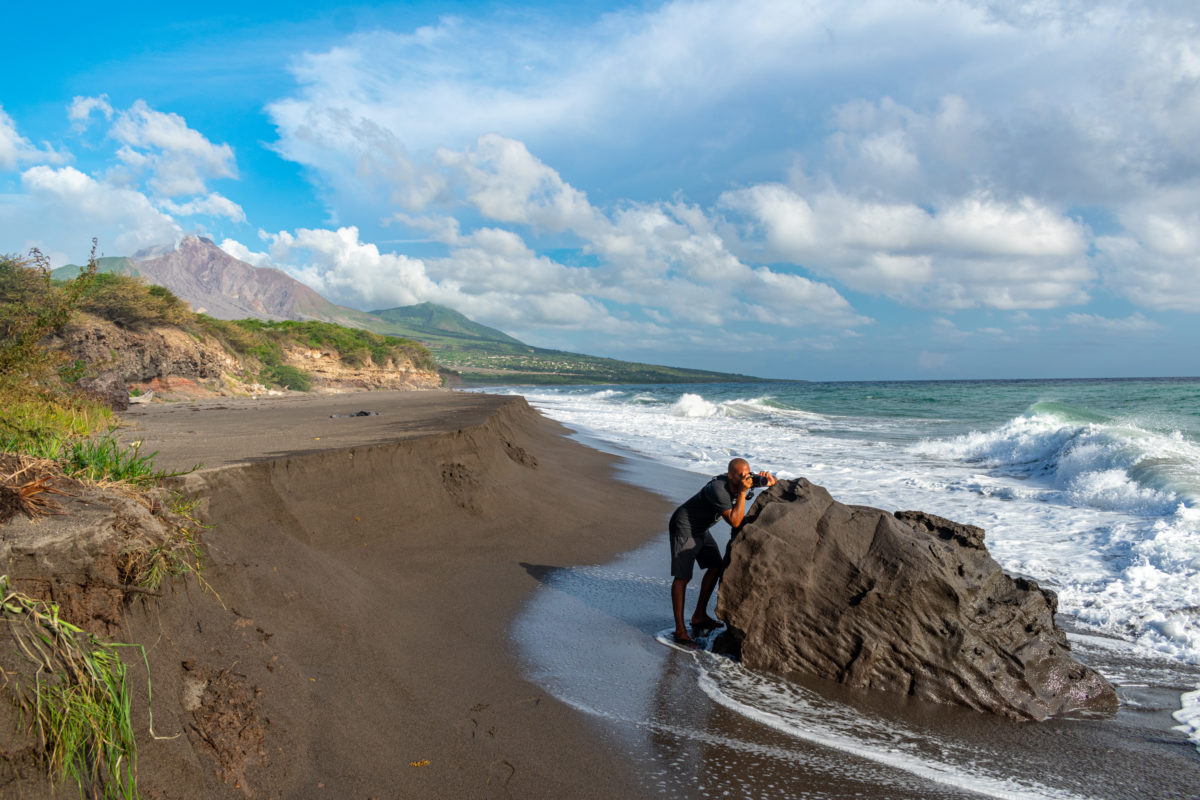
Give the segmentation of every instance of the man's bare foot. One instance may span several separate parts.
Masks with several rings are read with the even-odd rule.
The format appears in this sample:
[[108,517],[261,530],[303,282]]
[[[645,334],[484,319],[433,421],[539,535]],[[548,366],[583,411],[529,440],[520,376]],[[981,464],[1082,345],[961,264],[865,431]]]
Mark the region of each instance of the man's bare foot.
[[674,633],[673,636],[674,643],[679,646],[691,649],[697,649],[701,646],[687,634]]
[[706,614],[700,617],[694,617],[690,620],[690,624],[694,630],[711,630],[721,625],[721,623]]

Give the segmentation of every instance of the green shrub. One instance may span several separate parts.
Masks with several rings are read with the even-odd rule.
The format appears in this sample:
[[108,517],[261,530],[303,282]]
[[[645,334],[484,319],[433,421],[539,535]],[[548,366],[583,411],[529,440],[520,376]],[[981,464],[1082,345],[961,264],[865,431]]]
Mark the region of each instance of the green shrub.
[[305,372],[295,367],[283,364],[264,367],[258,379],[265,384],[278,386],[282,388],[305,392],[311,390],[311,377]]
[[86,270],[73,280],[61,285],[52,281],[49,263],[39,251],[33,250],[28,259],[10,255],[0,255],[0,384],[7,386],[20,385],[53,386],[56,382],[53,368],[62,356],[42,347],[43,339],[66,324],[82,296],[96,277],[93,239],[93,253]]
[[71,281],[59,284],[51,280],[49,265],[39,252],[33,250],[28,258],[0,254],[0,448],[9,451],[35,453],[53,448],[55,442],[86,435],[105,426],[111,418],[111,410],[101,403],[74,394],[69,388],[82,374],[77,364],[66,365],[64,356],[43,346],[45,338],[66,324],[83,294],[96,276],[93,246],[87,269]]
[[254,319],[230,321],[214,319],[205,315],[196,315],[196,325],[206,333],[215,337],[236,353],[254,358],[265,366],[260,381],[282,385],[273,369],[283,366],[285,346],[300,346],[336,351],[341,361],[356,367],[363,367],[369,360],[378,366],[386,366],[390,360],[398,365],[410,363],[417,369],[437,370],[437,366],[427,348],[419,342],[401,337],[386,336],[367,331],[319,321],[269,321]]
[[191,321],[193,315],[188,306],[167,288],[155,285],[149,285],[141,278],[111,273],[98,273],[83,293],[80,304],[80,308],[124,328],[140,328],[157,324],[181,325]]

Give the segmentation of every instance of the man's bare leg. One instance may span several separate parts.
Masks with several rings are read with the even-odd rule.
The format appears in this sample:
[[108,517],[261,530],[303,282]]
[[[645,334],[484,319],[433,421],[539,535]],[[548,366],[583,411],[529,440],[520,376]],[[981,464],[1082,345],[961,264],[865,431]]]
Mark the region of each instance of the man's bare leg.
[[676,577],[671,584],[671,595],[675,624],[674,636],[678,641],[690,641],[690,636],[684,622],[684,606],[688,581]]
[[716,627],[719,623],[707,614],[707,606],[719,578],[719,569],[711,568],[703,573],[700,588],[699,598],[695,612],[691,618],[691,624],[702,627]]

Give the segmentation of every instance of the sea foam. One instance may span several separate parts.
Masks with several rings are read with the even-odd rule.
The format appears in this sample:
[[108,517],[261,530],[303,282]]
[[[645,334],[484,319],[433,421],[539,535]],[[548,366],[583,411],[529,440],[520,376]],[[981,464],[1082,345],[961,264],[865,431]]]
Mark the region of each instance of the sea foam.
[[648,387],[635,390],[522,389],[531,403],[557,419],[674,467],[705,475],[720,473],[732,456],[748,457],[754,469],[769,469],[783,478],[803,476],[828,488],[840,501],[894,510],[915,508],[988,529],[988,548],[1007,571],[1033,577],[1060,594],[1060,609],[1094,631],[1125,640],[1148,655],[1200,665],[1200,621],[1191,609],[1200,604],[1200,446],[1179,432],[1061,402],[1029,404],[1025,411],[972,431],[960,432],[972,419],[945,421],[929,415],[938,408],[935,388],[923,386],[902,405],[880,405],[875,392],[855,393],[856,414],[829,414],[834,402],[816,410],[758,383],[741,391],[720,386]]

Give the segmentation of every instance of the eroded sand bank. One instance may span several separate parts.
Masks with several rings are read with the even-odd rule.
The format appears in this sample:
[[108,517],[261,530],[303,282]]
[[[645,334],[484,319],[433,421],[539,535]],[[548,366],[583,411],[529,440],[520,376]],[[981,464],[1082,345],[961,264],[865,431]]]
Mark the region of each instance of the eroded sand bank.
[[[144,797],[627,797],[629,784],[594,725],[522,678],[509,644],[508,624],[537,581],[526,565],[570,565],[604,560],[645,541],[661,527],[668,509],[662,499],[611,478],[611,458],[563,438],[563,428],[532,411],[522,399],[471,394],[390,392],[279,400],[191,403],[134,410],[121,434],[158,454],[156,464],[177,470],[201,461],[207,468],[178,480],[181,490],[200,496],[209,564],[204,576],[221,598],[201,593],[194,584],[129,612],[129,636],[149,646],[156,734],[178,738],[155,741],[139,735]],[[361,410],[378,411],[375,417],[330,417]]]

